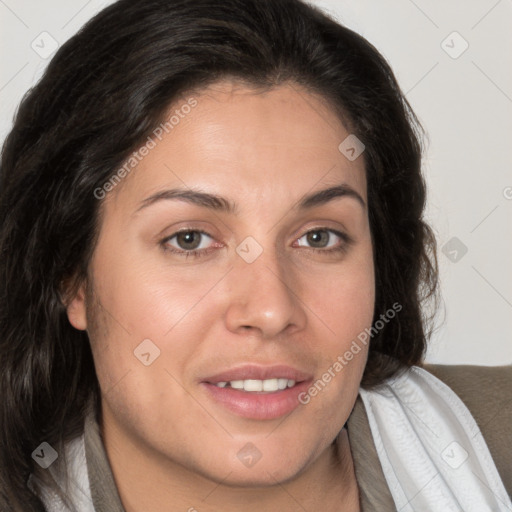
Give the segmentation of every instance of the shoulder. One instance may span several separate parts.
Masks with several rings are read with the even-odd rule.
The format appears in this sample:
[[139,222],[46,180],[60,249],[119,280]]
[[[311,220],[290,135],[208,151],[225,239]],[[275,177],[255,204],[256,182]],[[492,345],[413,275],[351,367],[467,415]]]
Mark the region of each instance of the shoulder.
[[465,404],[473,416],[488,446],[507,491],[512,495],[512,453],[510,449],[512,445],[512,365],[491,367],[468,365],[441,365],[423,364],[422,367],[449,386]]

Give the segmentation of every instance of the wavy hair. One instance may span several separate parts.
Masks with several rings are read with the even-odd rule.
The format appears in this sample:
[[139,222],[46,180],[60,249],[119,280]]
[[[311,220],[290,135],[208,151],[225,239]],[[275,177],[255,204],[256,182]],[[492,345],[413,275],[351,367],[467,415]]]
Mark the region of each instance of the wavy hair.
[[422,362],[433,316],[425,314],[424,302],[437,296],[437,259],[434,233],[423,220],[426,192],[421,170],[423,131],[386,61],[367,40],[300,0],[120,0],[99,13],[57,51],[39,82],[25,94],[2,149],[0,173],[0,397],[0,510],[5,511],[45,511],[42,501],[26,486],[29,475],[39,469],[30,456],[42,440],[59,447],[82,431],[87,402],[100,394],[87,334],[70,326],[62,294],[64,282],[75,288],[87,277],[88,266],[97,238],[102,203],[93,195],[162,121],[170,103],[189,91],[199,90],[223,78],[235,78],[255,87],[271,88],[287,82],[298,84],[328,100],[347,126],[366,146],[364,154],[376,281],[375,321],[396,302],[402,306],[401,312],[372,338],[362,386],[370,389],[401,370]]

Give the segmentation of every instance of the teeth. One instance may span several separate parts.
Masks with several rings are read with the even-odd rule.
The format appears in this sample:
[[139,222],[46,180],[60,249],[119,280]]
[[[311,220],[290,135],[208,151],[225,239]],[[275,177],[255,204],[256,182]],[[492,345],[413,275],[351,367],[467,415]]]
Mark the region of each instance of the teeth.
[[266,392],[274,392],[279,390],[278,383],[278,379],[270,379],[262,381],[262,390]]
[[228,385],[234,389],[241,390],[247,392],[274,392],[293,387],[297,383],[293,380],[284,378],[272,378],[274,379],[258,380],[252,379],[242,380],[238,380],[227,382],[217,382],[215,386],[223,388]]
[[283,378],[279,378],[278,381],[278,386],[279,390],[282,390],[286,389],[288,383],[288,379]]

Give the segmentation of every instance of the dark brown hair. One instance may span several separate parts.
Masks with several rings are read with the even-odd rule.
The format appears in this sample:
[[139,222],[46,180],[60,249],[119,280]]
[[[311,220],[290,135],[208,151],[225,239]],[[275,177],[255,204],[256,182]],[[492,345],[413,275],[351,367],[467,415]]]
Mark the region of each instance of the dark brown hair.
[[397,302],[403,308],[372,338],[362,385],[370,389],[403,368],[422,362],[431,318],[422,313],[422,301],[436,296],[437,266],[434,234],[422,218],[425,204],[425,185],[421,173],[422,131],[387,62],[368,41],[300,0],[123,0],[104,9],[58,50],[40,81],[25,95],[3,147],[0,174],[0,363],[0,510],[43,511],[43,504],[26,486],[28,475],[37,469],[30,455],[42,440],[58,446],[82,431],[85,406],[92,393],[97,399],[100,394],[87,334],[71,327],[60,295],[61,283],[74,277],[76,283],[86,278],[89,260],[94,249],[101,203],[94,194],[159,124],[172,101],[189,90],[197,90],[225,77],[235,77],[256,87],[272,87],[286,82],[298,84],[326,98],[340,112],[353,133],[363,142],[376,279],[375,321]]

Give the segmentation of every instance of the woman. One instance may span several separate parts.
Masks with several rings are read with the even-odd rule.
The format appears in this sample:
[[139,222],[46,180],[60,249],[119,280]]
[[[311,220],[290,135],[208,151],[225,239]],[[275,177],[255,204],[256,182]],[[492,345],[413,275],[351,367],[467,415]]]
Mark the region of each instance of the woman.
[[[419,125],[386,62],[368,42],[299,0],[121,0],[100,13],[58,51],[40,82],[24,99],[3,149],[0,186],[2,299],[0,308],[1,378],[1,510],[191,511],[276,510],[511,510],[510,456],[505,450],[512,440],[504,417],[486,423],[485,406],[499,390],[510,398],[511,370],[421,368],[430,323],[422,314],[422,303],[436,295],[437,275],[434,235],[422,218],[425,201]],[[438,373],[465,401],[437,377]]]

